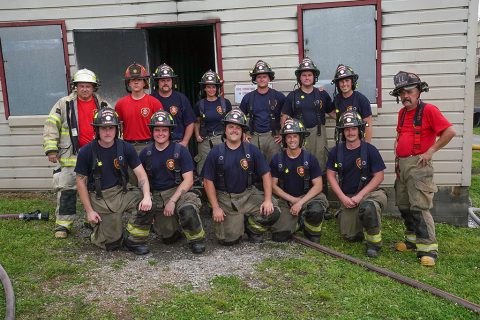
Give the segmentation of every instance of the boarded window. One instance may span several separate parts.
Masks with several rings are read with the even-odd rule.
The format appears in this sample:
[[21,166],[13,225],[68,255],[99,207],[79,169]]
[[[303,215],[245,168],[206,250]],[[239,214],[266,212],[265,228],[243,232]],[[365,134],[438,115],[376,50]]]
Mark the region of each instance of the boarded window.
[[140,63],[148,69],[146,34],[144,30],[127,29],[117,30],[108,29],[110,30],[74,30],[74,43],[78,69],[86,68],[95,72],[99,79],[101,84],[99,92],[113,107],[119,99],[127,94],[124,82],[124,73],[128,66],[134,62]]
[[320,70],[319,85],[324,86],[331,96],[335,88],[331,84],[336,68],[340,63],[352,67],[359,76],[358,89],[373,103],[377,103],[376,70],[376,9],[374,5],[363,5],[359,6],[322,8],[303,10],[303,36],[304,56],[308,56],[316,63]]
[[16,116],[23,115],[38,115],[47,114],[58,99],[68,94],[68,87],[66,73],[66,67],[61,25],[40,25],[38,26],[23,26],[1,27],[0,32],[1,49],[5,74],[6,94],[8,105],[7,114]]

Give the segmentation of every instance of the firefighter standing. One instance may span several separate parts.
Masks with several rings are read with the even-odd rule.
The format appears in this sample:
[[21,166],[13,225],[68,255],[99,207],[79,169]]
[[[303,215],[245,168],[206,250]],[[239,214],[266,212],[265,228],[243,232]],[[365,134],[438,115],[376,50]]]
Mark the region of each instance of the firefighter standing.
[[281,212],[280,218],[272,227],[272,240],[281,242],[289,240],[296,229],[300,219],[300,226],[303,230],[304,235],[312,242],[320,243],[322,224],[328,204],[326,197],[322,192],[322,171],[317,160],[314,155],[302,148],[309,133],[298,119],[286,119],[281,132],[283,149],[272,158],[270,165],[272,176],[273,193],[280,198],[279,205]]
[[394,76],[395,88],[390,94],[397,98],[397,104],[400,99],[404,107],[399,112],[397,128],[397,138],[395,146],[397,176],[395,183],[396,204],[398,207],[405,224],[405,240],[396,244],[396,251],[416,250],[421,264],[425,266],[435,266],[438,254],[438,245],[435,235],[435,226],[430,210],[433,206],[433,195],[438,190],[433,181],[433,171],[432,160],[433,154],[449,143],[456,133],[451,124],[434,105],[426,103],[420,100],[421,92],[428,92],[428,86],[426,82],[421,81],[417,74],[401,71]]
[[[93,231],[91,235],[91,242],[97,246],[109,251],[118,249],[124,243],[128,249],[137,254],[145,254],[149,252],[148,248],[136,245],[127,239],[123,239],[123,233],[122,220],[124,212],[130,212],[135,213],[150,210],[152,205],[147,175],[141,164],[136,151],[132,145],[119,139],[119,120],[115,111],[111,108],[101,108],[95,116],[92,124],[95,128],[96,138],[91,142],[80,149],[75,169],[76,175],[76,182],[80,198],[87,213],[88,222],[93,225]],[[138,180],[139,187],[127,187],[128,179],[128,167],[132,168]]]
[[249,133],[246,138],[261,150],[267,161],[268,164],[271,159],[280,149],[281,138],[279,134],[280,126],[280,116],[285,97],[281,92],[272,89],[268,87],[269,82],[273,81],[275,74],[270,65],[259,59],[250,73],[252,83],[257,84],[257,89],[245,95],[241,101],[240,108],[249,118]]
[[342,141],[329,152],[327,164],[327,177],[332,189],[340,200],[341,210],[338,217],[340,231],[344,239],[348,241],[359,241],[366,240],[366,255],[370,257],[377,257],[382,244],[381,231],[381,211],[386,207],[387,199],[385,191],[378,188],[384,178],[385,165],[379,152],[374,146],[363,140],[365,135],[365,124],[359,114],[354,111],[347,111],[339,118],[337,129]]
[[295,75],[300,88],[289,93],[282,108],[282,118],[283,122],[289,116],[300,120],[305,126],[309,134],[306,140],[305,148],[316,157],[320,165],[321,170],[324,171],[327,156],[326,151],[327,142],[325,124],[325,115],[333,111],[332,100],[327,92],[314,87],[314,85],[318,80],[320,74],[319,70],[310,58],[304,58],[295,71]]
[[165,244],[171,244],[179,239],[181,231],[187,240],[193,253],[201,253],[205,251],[205,234],[199,214],[201,202],[198,196],[194,193],[189,191],[193,185],[193,176],[194,164],[190,154],[186,148],[178,143],[172,142],[172,135],[175,125],[173,117],[167,111],[158,111],[152,117],[149,125],[154,142],[142,150],[140,154],[140,159],[148,174],[153,196],[153,207],[151,211],[137,216],[128,223],[127,230],[132,240],[137,244],[145,243],[152,223],[155,231],[162,239]]
[[[216,236],[222,245],[232,245],[240,242],[245,230],[251,242],[258,243],[263,242],[263,235],[267,228],[275,223],[280,215],[280,211],[272,195],[271,177],[269,167],[260,151],[256,146],[242,140],[244,132],[248,126],[246,116],[239,109],[233,109],[223,119],[226,142],[214,147],[208,155],[202,173],[205,191],[212,208]],[[255,176],[261,177],[264,191],[257,190],[253,185]]]
[[151,116],[157,111],[163,109],[162,104],[156,99],[143,91],[149,88],[149,76],[144,66],[133,62],[125,71],[125,87],[129,94],[120,99],[115,106],[115,109],[118,114],[123,126],[123,140],[134,145],[135,149],[139,152],[150,142],[150,131],[148,127]]
[[332,82],[335,86],[335,92],[339,92],[334,97],[334,102],[333,100],[334,110],[328,114],[338,122],[340,117],[345,111],[352,110],[358,113],[366,124],[365,135],[365,141],[370,143],[372,136],[372,112],[370,103],[367,97],[356,90],[358,84],[357,83],[359,77],[351,67],[341,64],[337,67],[333,81]]
[[56,164],[53,174],[53,187],[57,195],[55,238],[66,238],[72,227],[76,212],[77,194],[74,169],[79,149],[91,141],[95,135],[91,125],[95,111],[103,105],[109,105],[95,93],[98,88],[99,82],[96,76],[91,70],[81,69],[73,77],[74,90],[71,94],[58,100],[51,110],[45,123],[43,135],[44,143],[44,149],[49,161]]
[[152,76],[157,89],[151,94],[162,103],[164,110],[170,113],[174,119],[176,126],[173,132],[173,141],[180,143],[185,147],[187,147],[194,131],[195,116],[190,102],[185,95],[173,89],[174,84],[174,80],[177,76],[172,68],[168,65],[164,63],[156,68],[155,72]]
[[224,132],[222,121],[227,113],[231,111],[232,107],[229,100],[221,97],[220,92],[222,85],[222,81],[216,72],[209,70],[202,77],[200,83],[200,88],[201,100],[197,102],[194,108],[197,119],[195,126],[195,135],[198,146],[198,153],[195,159],[197,163],[197,172],[200,173],[208,153],[216,145],[222,143],[222,136]]

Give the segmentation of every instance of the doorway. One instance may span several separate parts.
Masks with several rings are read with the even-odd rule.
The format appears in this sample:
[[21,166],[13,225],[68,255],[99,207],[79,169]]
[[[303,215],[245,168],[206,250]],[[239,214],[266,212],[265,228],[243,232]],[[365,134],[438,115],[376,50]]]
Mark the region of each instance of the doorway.
[[177,90],[185,94],[189,99],[193,106],[199,99],[199,82],[203,74],[210,69],[217,70],[215,50],[215,26],[211,24],[207,25],[173,26],[169,25],[163,26],[161,25],[153,27],[147,28],[148,37],[149,57],[150,69],[152,73],[160,64],[165,63],[171,66],[177,75],[176,82]]

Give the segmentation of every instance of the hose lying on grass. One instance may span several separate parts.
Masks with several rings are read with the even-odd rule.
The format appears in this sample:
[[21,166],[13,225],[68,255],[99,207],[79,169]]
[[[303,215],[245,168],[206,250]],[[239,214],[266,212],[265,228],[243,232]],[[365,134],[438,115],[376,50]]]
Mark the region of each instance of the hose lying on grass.
[[342,253],[294,235],[293,239],[297,242],[311,248],[334,257],[342,259],[365,268],[369,270],[385,276],[418,289],[421,289],[439,297],[449,300],[468,309],[477,313],[480,313],[480,305],[471,302],[439,289],[415,280],[374,265],[364,261]]
[[5,293],[6,303],[6,314],[5,319],[8,320],[14,320],[15,318],[15,298],[13,288],[10,280],[7,273],[6,272],[2,266],[1,264],[0,267],[0,279],[3,285]]
[[469,213],[469,215],[476,224],[480,226],[480,218],[476,213],[476,212],[480,212],[480,208],[469,207],[468,211]]

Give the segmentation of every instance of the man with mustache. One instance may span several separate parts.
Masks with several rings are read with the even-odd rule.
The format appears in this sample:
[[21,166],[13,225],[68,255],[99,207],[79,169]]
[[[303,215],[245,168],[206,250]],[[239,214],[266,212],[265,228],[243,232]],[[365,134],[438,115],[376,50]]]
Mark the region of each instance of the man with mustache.
[[395,145],[396,163],[396,178],[395,185],[396,203],[406,226],[405,235],[405,240],[396,244],[395,249],[401,252],[413,250],[417,250],[417,256],[423,266],[435,266],[438,255],[438,245],[435,235],[435,226],[430,210],[433,206],[433,196],[438,190],[433,181],[434,170],[432,164],[433,154],[449,143],[456,133],[451,124],[434,105],[423,102],[420,98],[421,92],[428,92],[429,88],[427,83],[420,80],[419,76],[411,72],[400,71],[393,77],[395,88],[390,94],[396,98],[398,104],[400,99],[404,107],[400,110],[397,125],[397,137]]
[[194,125],[196,118],[190,102],[185,95],[175,90],[174,79],[178,77],[170,66],[164,63],[162,65],[158,66],[152,76],[156,87],[152,94],[152,96],[158,99],[161,103],[165,111],[169,112],[174,119],[176,126],[172,134],[172,138],[174,142],[177,142],[188,148],[188,144],[194,131]]

